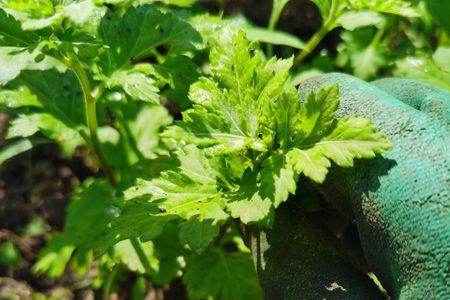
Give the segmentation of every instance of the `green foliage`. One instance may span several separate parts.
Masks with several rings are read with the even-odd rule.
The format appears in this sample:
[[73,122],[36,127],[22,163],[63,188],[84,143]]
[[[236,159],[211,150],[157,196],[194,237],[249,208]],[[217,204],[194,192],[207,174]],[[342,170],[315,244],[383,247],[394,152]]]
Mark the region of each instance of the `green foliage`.
[[201,256],[195,255],[188,261],[186,273],[183,280],[186,283],[189,295],[193,299],[203,299],[209,297],[216,299],[261,299],[261,293],[255,272],[252,266],[252,262],[249,256],[243,253],[226,253],[218,249],[210,249]]
[[[235,34],[226,30],[221,35],[225,37],[219,46],[211,51],[211,62],[212,78],[203,78],[191,88],[190,97],[194,104],[192,109],[183,112],[183,120],[168,128],[164,135],[205,149],[206,153],[226,159],[227,155],[239,155],[244,167],[246,161],[250,162],[241,179],[235,180],[225,173],[226,181],[231,183],[231,187],[223,187],[225,206],[233,218],[239,218],[243,223],[266,222],[270,217],[271,210],[287,200],[289,193],[295,193],[297,177],[302,174],[320,183],[324,180],[331,161],[341,166],[347,167],[352,166],[354,158],[370,158],[390,148],[390,144],[383,135],[377,133],[368,120],[355,117],[335,121],[335,114],[339,101],[338,86],[331,86],[321,91],[316,95],[310,94],[302,106],[294,88],[288,84],[288,73],[292,60],[263,60],[259,51],[248,44],[242,31]],[[172,179],[181,182],[186,179],[178,177]],[[201,191],[200,187],[192,186],[195,192]],[[167,191],[163,195],[171,195]]]
[[184,140],[202,146],[213,147],[213,151],[219,153],[236,153],[248,147],[258,151],[263,150],[265,146],[258,135],[263,132],[265,124],[260,116],[266,113],[265,109],[273,98],[277,97],[282,90],[284,82],[288,76],[290,65],[289,60],[279,61],[272,60],[266,64],[262,62],[261,56],[252,52],[242,32],[236,35],[229,31],[221,33],[225,36],[220,46],[213,49],[211,55],[211,67],[213,74],[213,79],[203,78],[191,88],[190,98],[194,104],[194,108],[183,112],[183,121],[165,133],[166,136]]
[[304,49],[305,45],[303,41],[291,34],[282,31],[268,30],[264,28],[253,26],[249,26],[245,31],[249,40],[254,41],[268,43],[275,45],[282,45],[291,47],[297,49]]
[[310,0],[316,4],[324,21],[324,24],[329,30],[335,27],[341,26],[349,30],[353,30],[357,28],[362,27],[379,24],[383,22],[383,17],[378,13],[385,13],[409,17],[416,17],[418,14],[409,1],[399,0],[374,0],[376,1],[368,0]]
[[39,255],[39,259],[32,269],[34,272],[43,273],[50,277],[59,277],[63,275],[67,265],[75,249],[74,245],[74,241],[69,240],[66,235],[54,234],[52,239],[40,253]]
[[418,16],[414,10],[411,5],[412,1],[402,0],[345,0],[346,4],[349,8],[358,10],[365,9],[369,10],[389,13],[396,14],[404,16]]
[[450,47],[439,47],[431,57],[427,57],[426,55],[414,56],[409,56],[397,62],[394,72],[395,75],[413,79],[422,80],[441,87],[450,91]]
[[0,245],[0,265],[2,265],[5,267],[14,267],[18,265],[22,262],[22,257],[19,250],[13,242],[9,240],[7,240],[7,241],[1,244]]
[[0,150],[0,164],[2,164],[7,160],[11,158],[29,150],[38,145],[45,143],[47,141],[40,139],[31,139],[25,138],[16,141],[4,147]]
[[[270,228],[276,215],[276,208],[297,191],[300,176],[319,184],[324,181],[331,165],[351,168],[355,159],[368,159],[389,149],[392,145],[369,120],[354,116],[338,119],[335,114],[339,104],[339,86],[331,85],[301,100],[293,84],[312,74],[340,69],[365,79],[394,74],[420,79],[448,88],[449,52],[445,36],[439,36],[439,47],[435,49],[426,43],[432,34],[421,30],[423,15],[436,13],[435,3],[425,4],[426,11],[409,1],[314,0],[323,19],[323,27],[306,44],[296,36],[274,29],[288,0],[274,1],[272,16],[268,29],[254,26],[241,17],[228,19],[175,8],[192,6],[196,0],[157,1],[111,0],[89,1],[12,0],[0,2],[0,75],[0,109],[14,116],[8,128],[7,138],[12,140],[0,153],[0,163],[43,142],[56,141],[67,156],[73,155],[77,149],[87,149],[91,164],[99,167],[107,178],[86,179],[73,193],[63,232],[54,234],[32,269],[52,277],[62,276],[69,265],[77,274],[86,274],[94,258],[97,262],[98,276],[92,286],[99,287],[113,271],[140,273],[134,292],[137,298],[145,292],[147,278],[155,285],[164,285],[182,276],[191,299],[262,299],[251,257],[239,236],[239,227],[248,224]],[[264,54],[257,42],[276,46],[277,53],[290,53],[299,49],[310,55],[327,33],[338,26],[343,27],[337,58],[323,51],[309,62],[292,58],[278,59],[272,56],[272,47]],[[445,24],[445,18],[436,18],[436,23]]]
[[450,3],[446,1],[432,0],[426,0],[428,1],[423,1],[429,14],[431,15],[434,21],[440,25],[445,29],[447,33],[450,33]]
[[340,52],[337,58],[336,64],[341,67],[350,67],[353,71],[355,75],[366,80],[375,78],[379,71],[387,62],[387,57],[388,50],[386,45],[377,39],[377,35],[383,34],[382,30],[375,32],[370,28],[362,28],[351,32],[343,32],[341,36],[345,42],[341,44]]

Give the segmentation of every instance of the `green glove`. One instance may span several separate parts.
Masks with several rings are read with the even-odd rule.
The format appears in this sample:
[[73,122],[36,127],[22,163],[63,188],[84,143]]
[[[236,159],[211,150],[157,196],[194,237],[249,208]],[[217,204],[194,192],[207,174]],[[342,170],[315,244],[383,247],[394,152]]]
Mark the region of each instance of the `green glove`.
[[395,144],[394,148],[378,159],[357,162],[352,169],[332,169],[324,185],[320,187],[320,193],[343,215],[356,224],[359,233],[352,238],[360,241],[367,265],[358,256],[357,248],[346,247],[345,239],[336,239],[342,234],[333,225],[334,236],[322,228],[323,213],[308,214],[301,209],[297,210],[288,205],[281,208],[277,213],[275,228],[267,232],[251,231],[249,238],[260,279],[268,299],[365,299],[382,297],[364,274],[370,271],[376,275],[383,286],[394,299],[450,299],[450,94],[440,89],[414,81],[399,79],[384,79],[370,84],[345,74],[327,74],[304,82],[299,89],[302,96],[332,83],[340,83],[341,103],[337,116],[356,115],[370,118]]

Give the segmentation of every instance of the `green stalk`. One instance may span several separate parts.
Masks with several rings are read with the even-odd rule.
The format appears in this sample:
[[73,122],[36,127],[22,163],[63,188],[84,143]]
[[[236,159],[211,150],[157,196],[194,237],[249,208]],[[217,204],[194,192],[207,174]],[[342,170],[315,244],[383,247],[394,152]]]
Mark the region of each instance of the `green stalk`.
[[130,239],[132,245],[140,261],[143,266],[145,271],[147,274],[151,274],[152,270],[150,263],[142,247],[142,246],[138,240],[139,239],[134,238],[132,239]]
[[[268,25],[268,29],[271,31],[274,31],[277,24],[280,18],[280,17],[285,5],[289,2],[289,0],[281,2],[276,1],[278,0],[273,0],[272,10],[271,13]],[[269,43],[267,45],[267,54],[270,58],[273,54],[273,45]]]
[[[64,61],[68,67],[72,69],[76,75],[81,86],[83,93],[85,106],[86,122],[89,129],[92,145],[91,145],[95,153],[98,158],[102,168],[106,175],[110,184],[114,189],[117,185],[117,183],[112,170],[106,159],[101,147],[101,144],[97,134],[98,124],[96,110],[96,103],[103,93],[104,87],[102,84],[93,91],[92,90],[88,76],[77,57],[73,56],[64,60]],[[141,263],[144,267],[146,273],[150,274],[151,270],[151,266],[139,241],[136,238],[131,240],[132,245]]]
[[103,300],[108,300],[111,292],[112,283],[113,283],[118,268],[116,267],[114,267],[108,275],[105,282],[103,286],[102,297]]
[[315,33],[307,43],[304,49],[295,56],[294,60],[293,67],[298,67],[309,54],[313,52],[318,45],[323,39],[335,26],[335,22],[337,17],[339,2],[339,0],[332,0],[332,3],[328,17],[317,32]]
[[386,25],[378,29],[378,30],[374,36],[369,46],[369,47],[376,48],[380,42],[384,35],[386,31],[387,27]]
[[69,65],[76,75],[81,86],[83,92],[85,108],[86,122],[90,135],[93,150],[99,161],[102,168],[112,187],[116,187],[117,183],[111,168],[106,159],[99,140],[97,131],[98,127],[96,108],[96,103],[102,92],[103,87],[97,88],[95,95],[92,91],[89,79],[85,71],[76,57],[70,57]]
[[117,183],[111,168],[108,163],[102,150],[100,141],[98,137],[97,130],[98,127],[96,113],[96,101],[86,101],[85,103],[86,119],[87,125],[89,129],[93,148],[95,153],[98,158],[101,165],[112,187],[116,187]]

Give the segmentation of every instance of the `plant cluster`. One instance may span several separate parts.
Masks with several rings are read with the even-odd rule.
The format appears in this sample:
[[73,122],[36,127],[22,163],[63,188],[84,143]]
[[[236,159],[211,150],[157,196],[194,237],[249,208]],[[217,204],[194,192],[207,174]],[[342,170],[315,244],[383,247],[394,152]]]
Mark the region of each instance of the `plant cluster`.
[[[342,167],[352,167],[354,159],[371,158],[393,146],[368,120],[355,116],[338,119],[335,114],[339,104],[339,86],[331,85],[301,100],[294,85],[317,65],[315,60],[304,63],[327,33],[340,26],[348,30],[342,32],[343,44],[335,64],[344,68],[353,68],[356,75],[366,78],[375,77],[384,62],[382,46],[388,39],[386,29],[393,21],[385,13],[413,17],[418,11],[406,1],[314,0],[325,22],[307,44],[291,35],[274,29],[287,0],[275,1],[268,29],[252,26],[241,18],[220,18],[186,8],[195,4],[193,0],[142,1],[124,0],[38,0],[0,1],[0,107],[13,116],[6,137],[15,141],[0,151],[0,162],[48,141],[57,142],[65,155],[72,156],[77,149],[88,149],[93,165],[99,166],[104,176],[88,179],[75,190],[67,214],[64,232],[55,233],[33,269],[52,277],[62,276],[68,264],[80,277],[88,272],[95,260],[97,273],[88,284],[103,288],[106,299],[115,281],[128,270],[151,278],[153,284],[164,285],[181,276],[192,299],[259,299],[261,294],[249,252],[242,240],[242,227],[248,225],[270,227],[275,217],[274,210],[296,192],[299,175],[319,184],[323,182],[332,163]],[[302,51],[290,58],[278,59],[270,55],[281,46]],[[433,56],[440,66],[448,62],[449,48],[440,47]],[[365,49],[360,34],[373,40]],[[269,44],[266,54],[259,47],[258,42]],[[449,76],[438,68],[439,76]],[[139,276],[135,286],[143,284]]]

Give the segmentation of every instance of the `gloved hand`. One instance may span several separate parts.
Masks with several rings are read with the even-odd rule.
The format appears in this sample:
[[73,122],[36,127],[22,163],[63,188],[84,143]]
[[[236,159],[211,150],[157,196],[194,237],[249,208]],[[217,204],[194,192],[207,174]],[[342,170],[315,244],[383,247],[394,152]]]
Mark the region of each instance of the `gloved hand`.
[[[357,161],[352,169],[333,168],[323,186],[318,191],[344,218],[334,214],[332,208],[310,214],[305,208],[295,208],[296,201],[302,201],[302,197],[284,205],[277,211],[275,227],[271,230],[263,231],[249,228],[247,233],[260,280],[267,299],[380,299],[384,297],[365,273],[373,272],[393,299],[450,299],[450,93],[429,85],[413,81],[393,78],[367,83],[348,75],[332,73],[314,78],[302,83],[298,90],[303,97],[308,93],[330,84],[339,83],[341,100],[338,116],[355,115],[369,118],[394,142],[394,147],[376,159]],[[345,218],[355,225],[358,231],[352,231],[352,226],[346,228]],[[361,245],[361,252],[353,245]]]

